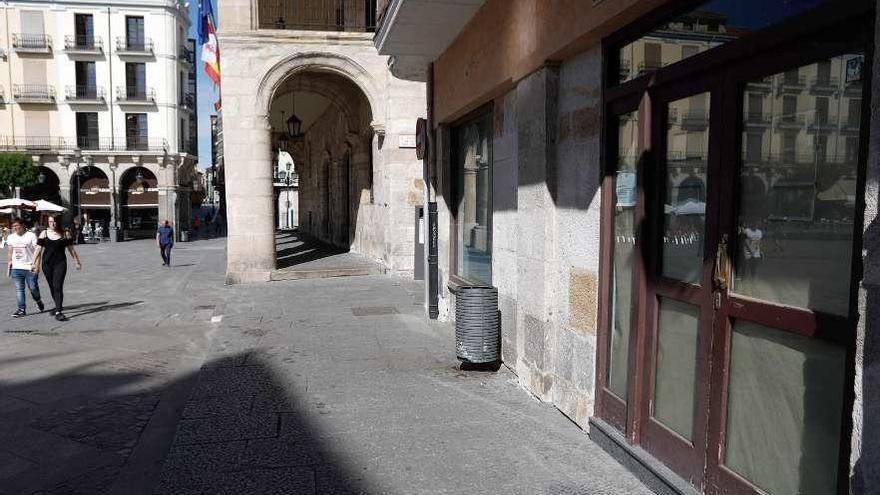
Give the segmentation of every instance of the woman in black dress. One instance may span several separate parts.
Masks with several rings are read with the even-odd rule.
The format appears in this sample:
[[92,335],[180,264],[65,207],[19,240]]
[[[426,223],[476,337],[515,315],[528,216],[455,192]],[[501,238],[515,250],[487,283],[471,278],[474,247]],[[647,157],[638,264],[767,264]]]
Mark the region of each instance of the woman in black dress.
[[67,250],[75,261],[77,270],[81,270],[81,264],[79,256],[73,246],[73,239],[65,236],[57,217],[50,216],[48,220],[48,228],[40,234],[37,243],[39,247],[35,255],[34,270],[38,271],[37,267],[41,266],[55,304],[55,308],[51,313],[59,322],[67,319],[63,313],[63,286],[67,268],[67,258],[64,251]]

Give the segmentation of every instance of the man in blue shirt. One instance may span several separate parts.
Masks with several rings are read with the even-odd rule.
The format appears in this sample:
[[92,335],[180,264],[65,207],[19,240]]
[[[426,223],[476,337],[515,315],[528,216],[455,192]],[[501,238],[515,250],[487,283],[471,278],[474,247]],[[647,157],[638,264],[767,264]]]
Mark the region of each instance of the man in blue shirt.
[[156,239],[163,261],[163,266],[171,267],[171,251],[174,240],[174,233],[173,229],[170,225],[168,220],[164,220],[162,225],[158,230]]

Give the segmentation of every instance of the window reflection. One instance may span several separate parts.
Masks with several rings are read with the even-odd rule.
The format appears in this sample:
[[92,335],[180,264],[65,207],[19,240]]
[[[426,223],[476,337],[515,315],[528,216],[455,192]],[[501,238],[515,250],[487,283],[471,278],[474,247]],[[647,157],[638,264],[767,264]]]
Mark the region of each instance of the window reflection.
[[[743,110],[744,122],[739,212],[739,247],[737,251],[737,276],[734,289],[737,293],[774,302],[842,315],[848,314],[849,306],[851,251],[856,200],[861,98],[861,69],[864,58],[858,54],[848,54],[778,74],[746,86],[743,100],[749,104]],[[759,100],[763,115],[759,122],[752,117]]]
[[[643,37],[621,48],[619,52],[619,72],[618,82],[624,82],[639,77],[767,27],[828,2],[830,0],[713,0],[660,26]],[[800,81],[797,74],[792,74],[794,82]],[[821,77],[824,73],[816,73],[815,77]]]
[[456,171],[457,169],[458,205],[456,217],[458,254],[457,259],[457,276],[471,282],[491,285],[491,161],[492,118],[490,112],[470,122],[462,125],[454,129]]
[[703,93],[672,102],[668,105],[669,111],[667,138],[666,181],[664,207],[664,226],[662,266],[663,276],[699,285],[701,279],[705,223],[709,128],[709,93]]
[[635,221],[634,217],[637,197],[637,162],[640,156],[638,112],[631,112],[618,117],[618,134],[619,148],[614,199],[614,243],[611,318],[611,328],[609,342],[608,379],[608,388],[619,397],[626,400],[628,377],[627,370],[633,298],[633,272],[636,237]]

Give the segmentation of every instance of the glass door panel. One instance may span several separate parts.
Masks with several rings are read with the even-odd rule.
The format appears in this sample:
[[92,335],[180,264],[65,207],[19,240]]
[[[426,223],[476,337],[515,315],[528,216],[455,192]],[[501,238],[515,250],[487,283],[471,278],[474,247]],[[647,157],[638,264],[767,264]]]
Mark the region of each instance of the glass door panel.
[[618,116],[618,143],[617,172],[615,177],[614,208],[614,240],[610,328],[607,377],[608,387],[616,396],[625,401],[627,397],[628,375],[628,361],[633,299],[634,259],[636,255],[636,236],[635,219],[637,172],[637,162],[641,154],[639,135],[638,110]]
[[671,102],[668,106],[668,127],[666,138],[666,183],[664,201],[662,276],[699,285],[702,279],[707,192],[707,175],[709,140],[709,111],[710,93],[702,93]]
[[793,494],[814,495],[836,493],[837,474],[846,354],[845,349],[831,344],[737,319],[733,324],[731,344],[724,465],[769,494]]
[[654,389],[653,417],[688,441],[693,441],[695,391],[699,342],[700,307],[666,298],[659,298],[659,315],[657,353]]
[[[742,158],[737,231],[736,274],[733,286],[734,293],[756,299],[843,316],[850,312],[850,278],[858,164],[858,146],[862,92],[861,78],[862,54],[846,54],[793,70],[779,73],[746,86],[745,102],[762,102],[763,115],[759,120],[745,107]],[[807,85],[792,85],[790,74],[797,72]],[[766,91],[756,83],[767,80],[772,82],[771,91]]]

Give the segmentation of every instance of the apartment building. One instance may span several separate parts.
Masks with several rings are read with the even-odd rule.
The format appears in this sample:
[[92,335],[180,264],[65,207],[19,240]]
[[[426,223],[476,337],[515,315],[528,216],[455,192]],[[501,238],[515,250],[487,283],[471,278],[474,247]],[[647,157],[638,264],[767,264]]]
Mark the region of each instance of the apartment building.
[[188,225],[188,199],[197,159],[195,76],[195,42],[186,37],[190,23],[187,7],[182,3],[148,0],[132,2],[61,2],[6,2],[0,11],[0,150],[30,153],[40,168],[40,183],[21,192],[24,196],[60,200],[85,222],[102,225],[112,239],[150,235],[160,218],[177,224]]

